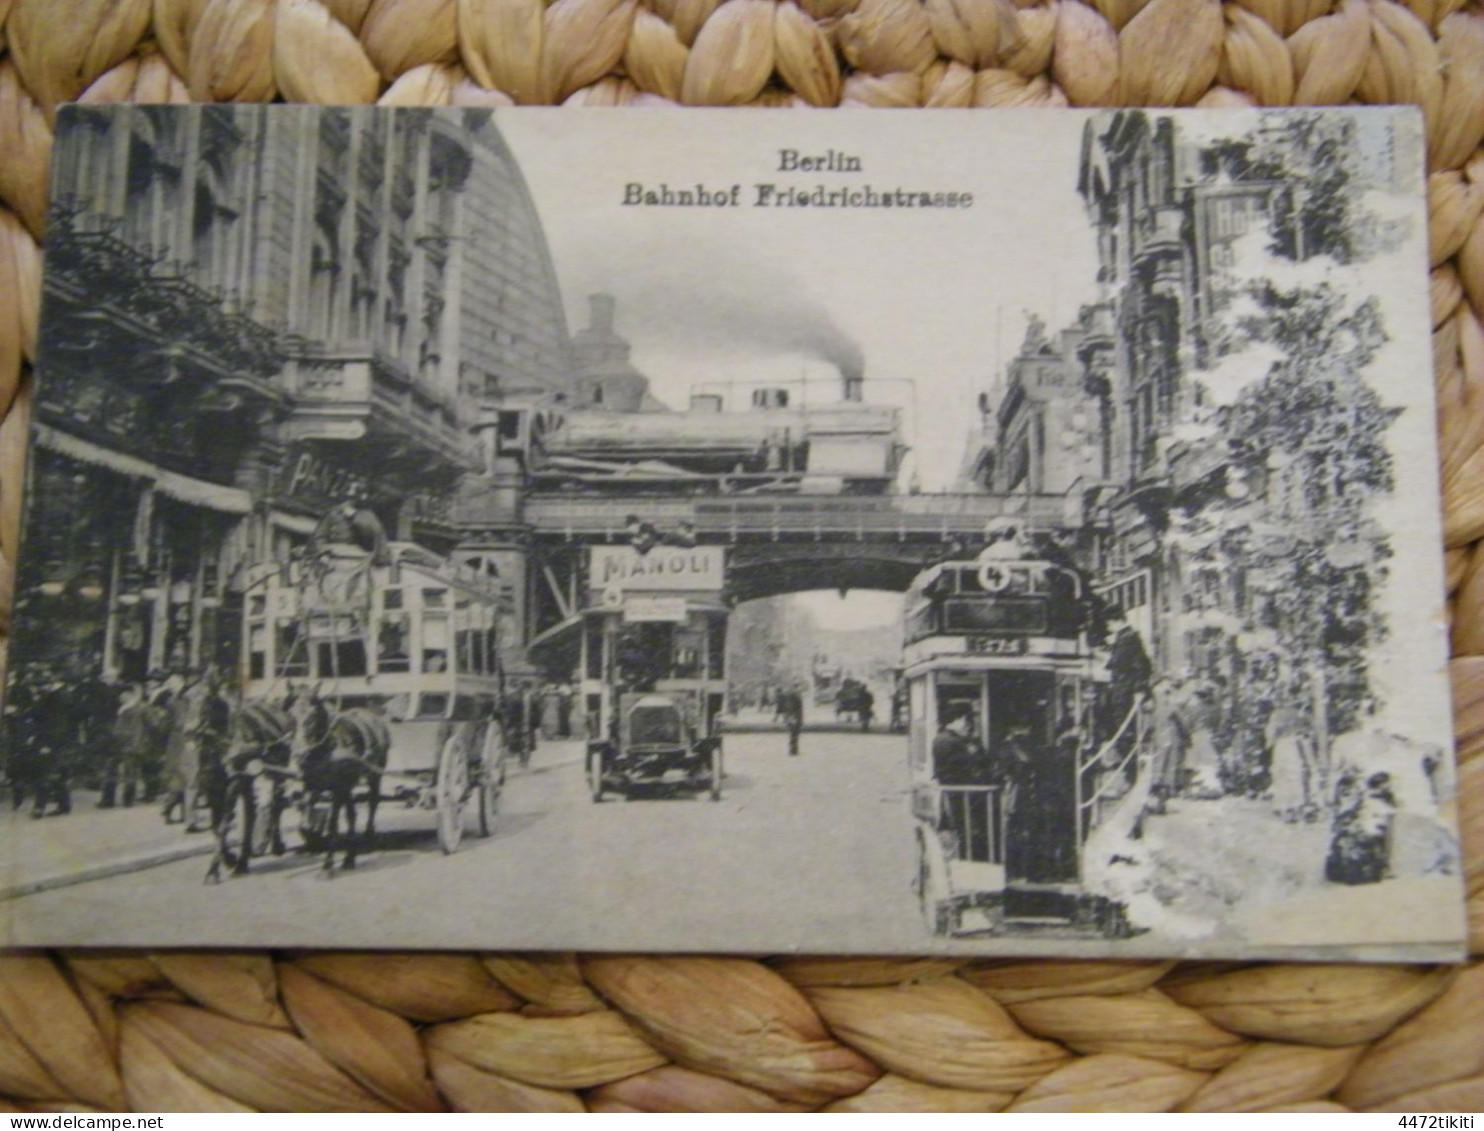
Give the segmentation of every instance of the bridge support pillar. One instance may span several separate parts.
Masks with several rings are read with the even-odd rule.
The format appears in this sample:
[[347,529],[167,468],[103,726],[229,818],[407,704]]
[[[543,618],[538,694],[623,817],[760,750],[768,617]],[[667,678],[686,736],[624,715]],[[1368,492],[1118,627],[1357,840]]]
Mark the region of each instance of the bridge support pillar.
[[518,536],[487,535],[481,538],[463,543],[458,556],[465,564],[480,568],[497,577],[506,600],[498,625],[500,660],[508,678],[535,677],[527,656],[530,632],[531,551]]

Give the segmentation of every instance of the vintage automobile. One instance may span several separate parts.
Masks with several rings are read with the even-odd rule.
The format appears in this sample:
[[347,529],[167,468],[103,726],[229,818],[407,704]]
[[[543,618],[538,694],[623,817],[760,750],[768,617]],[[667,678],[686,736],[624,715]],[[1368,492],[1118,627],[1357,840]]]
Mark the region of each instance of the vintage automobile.
[[621,693],[616,732],[607,739],[588,743],[586,774],[593,800],[600,803],[610,792],[627,797],[635,791],[674,792],[707,792],[712,800],[720,800],[723,782],[721,736],[703,733],[696,720],[699,713],[681,692]]

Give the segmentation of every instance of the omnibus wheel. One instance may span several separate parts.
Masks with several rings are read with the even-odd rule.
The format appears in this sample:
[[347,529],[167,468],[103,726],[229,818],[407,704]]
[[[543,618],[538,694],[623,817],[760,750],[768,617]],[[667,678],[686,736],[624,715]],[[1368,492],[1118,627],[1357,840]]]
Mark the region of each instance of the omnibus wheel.
[[487,727],[481,766],[481,778],[478,791],[478,816],[480,835],[486,837],[493,835],[500,799],[504,788],[506,767],[505,763],[506,751],[500,727],[492,721]]
[[440,753],[435,784],[438,842],[444,854],[451,854],[457,851],[462,839],[464,828],[464,811],[469,789],[469,772],[468,761],[461,733],[456,730],[445,742]]

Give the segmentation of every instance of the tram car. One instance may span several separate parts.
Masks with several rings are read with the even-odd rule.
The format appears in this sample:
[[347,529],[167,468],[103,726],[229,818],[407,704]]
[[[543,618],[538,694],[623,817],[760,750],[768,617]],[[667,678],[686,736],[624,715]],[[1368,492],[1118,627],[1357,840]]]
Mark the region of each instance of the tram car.
[[[481,835],[491,835],[506,774],[502,676],[496,628],[507,600],[490,578],[411,543],[390,542],[373,553],[335,542],[292,564],[264,563],[250,567],[246,577],[240,678],[246,719],[256,703],[262,718],[288,717],[300,732],[318,711],[329,760],[356,760],[366,768],[353,797],[373,813],[378,802],[432,812],[443,852],[456,852],[471,816]],[[284,771],[299,811],[306,848],[330,847],[334,829],[324,829],[326,797],[314,797],[312,773]],[[302,754],[316,736],[300,733],[284,738]]]
[[1095,609],[1078,572],[1044,560],[987,556],[932,565],[914,580],[905,605],[904,662],[913,810],[920,863],[915,884],[928,927],[939,936],[1055,931],[1117,935],[1123,930],[1116,907],[1082,888],[1082,854],[1086,835],[1106,812],[1106,796],[1135,769],[1130,762],[1109,767],[1110,748],[1097,742],[1100,668],[1089,635]]

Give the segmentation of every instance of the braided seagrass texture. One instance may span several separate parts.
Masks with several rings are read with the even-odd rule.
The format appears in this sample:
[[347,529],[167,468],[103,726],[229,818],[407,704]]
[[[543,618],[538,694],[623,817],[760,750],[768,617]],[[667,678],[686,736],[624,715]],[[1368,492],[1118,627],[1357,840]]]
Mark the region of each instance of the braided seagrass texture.
[[[1465,1111],[1484,1109],[1484,964],[1453,968],[803,958],[73,953],[0,955],[0,1110],[635,1110],[658,1111],[1332,1110]],[[0,430],[0,579],[7,621],[36,325],[52,114],[62,101],[272,101],[413,105],[628,104],[909,107],[1262,105],[1417,102],[1428,121],[1432,291],[1460,775],[1473,953],[1484,951],[1484,313],[1484,7],[1450,0],[709,0],[0,0]]]

